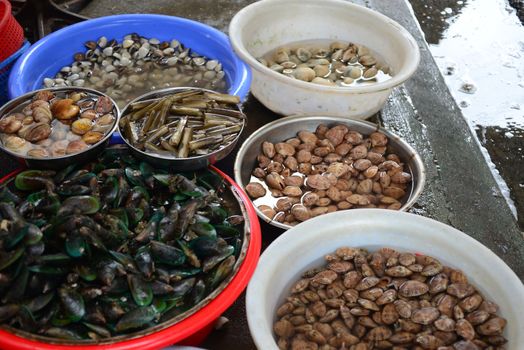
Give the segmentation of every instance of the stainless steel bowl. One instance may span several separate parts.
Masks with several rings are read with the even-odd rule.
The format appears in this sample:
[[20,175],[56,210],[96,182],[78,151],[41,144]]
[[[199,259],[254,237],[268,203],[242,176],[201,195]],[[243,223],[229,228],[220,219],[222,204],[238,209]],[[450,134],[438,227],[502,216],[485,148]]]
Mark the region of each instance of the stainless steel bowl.
[[[245,118],[242,127],[237,136],[232,142],[216,151],[205,155],[183,158],[169,157],[145,152],[133,146],[125,137],[120,125],[118,127],[123,140],[130,148],[133,155],[140,159],[145,160],[157,166],[167,167],[179,171],[191,171],[207,167],[226,157],[233,149],[237,143],[246,125],[246,120]],[[190,90],[197,90],[217,93],[214,91],[200,88],[188,87],[174,87],[152,91],[140,96],[128,103],[124,108],[121,114],[122,118],[127,114],[131,104],[145,100],[163,97],[178,92]],[[242,112],[240,105],[238,105],[238,110]]]
[[94,159],[107,145],[113,133],[117,129],[120,113],[117,104],[107,95],[93,89],[76,87],[61,87],[59,88],[48,88],[36,90],[15,98],[0,108],[0,119],[15,110],[26,104],[30,103],[34,95],[41,91],[64,92],[86,92],[93,95],[100,96],[104,96],[110,99],[113,106],[113,113],[115,117],[115,121],[113,126],[109,132],[97,143],[78,153],[56,157],[39,158],[23,156],[4,147],[3,142],[0,141],[0,150],[18,159],[28,167],[33,168],[60,169],[74,163],[82,163]]
[[[385,134],[389,139],[388,148],[393,151],[405,162],[412,177],[411,185],[408,189],[408,198],[400,210],[407,211],[415,202],[422,192],[426,177],[424,165],[418,153],[408,144],[398,136],[383,128],[373,123],[341,117],[319,116],[291,116],[277,120],[258,129],[244,142],[237,154],[234,165],[234,174],[235,180],[243,189],[249,183],[252,171],[255,167],[257,155],[261,154],[261,146],[264,141],[276,143],[295,137],[300,130],[308,130],[314,132],[317,126],[322,123],[331,126],[338,124],[346,125],[352,130],[368,135],[375,131],[379,131]],[[292,227],[268,218],[255,206],[258,216],[263,220],[274,226],[287,230]]]

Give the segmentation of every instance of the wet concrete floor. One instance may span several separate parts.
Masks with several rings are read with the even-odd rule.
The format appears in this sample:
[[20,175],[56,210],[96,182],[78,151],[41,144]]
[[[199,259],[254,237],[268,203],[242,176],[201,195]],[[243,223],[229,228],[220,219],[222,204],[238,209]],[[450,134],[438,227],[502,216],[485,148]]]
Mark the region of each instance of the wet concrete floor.
[[518,219],[520,227],[524,231],[524,28],[519,16],[524,19],[522,1],[492,0],[409,0],[412,6],[430,49],[450,91],[482,146],[487,160],[500,187]]

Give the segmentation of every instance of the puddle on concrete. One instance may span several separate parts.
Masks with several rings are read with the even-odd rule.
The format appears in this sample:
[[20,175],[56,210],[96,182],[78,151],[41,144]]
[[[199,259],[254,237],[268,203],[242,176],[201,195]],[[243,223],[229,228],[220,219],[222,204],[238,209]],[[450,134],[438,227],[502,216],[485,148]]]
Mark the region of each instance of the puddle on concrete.
[[494,175],[514,212],[518,213],[519,223],[524,230],[524,32],[524,28],[516,15],[515,11],[506,0],[463,0],[410,0],[437,63],[451,92],[461,109],[470,126],[485,149],[485,155],[493,170]]

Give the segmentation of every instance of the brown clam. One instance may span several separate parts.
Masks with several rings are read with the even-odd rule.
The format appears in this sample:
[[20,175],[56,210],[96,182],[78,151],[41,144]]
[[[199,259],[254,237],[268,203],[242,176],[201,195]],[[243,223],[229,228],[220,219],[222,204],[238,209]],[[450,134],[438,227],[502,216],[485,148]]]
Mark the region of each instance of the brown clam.
[[83,135],[82,139],[85,143],[90,144],[94,144],[100,141],[104,136],[102,133],[94,131],[88,131]]
[[89,119],[85,118],[81,118],[76,120],[72,123],[71,128],[72,132],[73,132],[79,135],[83,135],[89,131],[93,128],[93,122]]
[[42,148],[33,148],[27,152],[27,156],[37,158],[45,158],[49,156],[49,152],[46,149]]
[[84,150],[89,147],[83,140],[76,140],[68,143],[68,144],[65,151],[66,154],[73,154],[78,153]]
[[79,114],[80,108],[76,105],[72,99],[67,98],[65,99],[61,99],[54,102],[51,106],[51,111],[55,117],[62,120],[63,119],[68,120],[73,118]]
[[34,142],[40,141],[45,139],[48,138],[51,133],[51,128],[49,124],[41,122],[41,123],[32,124],[27,132],[24,137],[27,141]]
[[22,128],[22,122],[14,115],[10,115],[0,120],[0,131],[9,134],[15,133]]

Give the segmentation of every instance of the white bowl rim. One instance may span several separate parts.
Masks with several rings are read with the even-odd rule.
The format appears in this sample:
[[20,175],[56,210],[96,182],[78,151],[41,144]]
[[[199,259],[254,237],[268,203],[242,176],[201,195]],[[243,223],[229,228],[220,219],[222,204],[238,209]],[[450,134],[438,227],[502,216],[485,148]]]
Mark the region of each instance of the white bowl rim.
[[[353,218],[358,221],[364,218],[371,224],[385,220],[401,220],[427,226],[432,226],[441,231],[445,235],[453,236],[453,240],[459,245],[466,246],[475,251],[479,259],[488,257],[493,268],[498,270],[505,282],[505,289],[509,288],[514,291],[516,297],[521,296],[524,304],[524,285],[513,271],[504,261],[488,248],[478,241],[466,234],[450,226],[433,219],[411,213],[381,209],[361,209],[353,211],[340,211],[319,216],[304,222],[286,231],[271,243],[261,255],[256,269],[248,285],[246,293],[246,314],[251,335],[258,349],[278,349],[272,331],[268,334],[261,331],[260,319],[265,319],[263,305],[260,301],[260,293],[265,290],[264,286],[271,277],[270,272],[279,266],[280,262],[279,257],[287,254],[280,248],[293,249],[294,243],[315,235],[315,228],[319,227],[318,221],[323,221],[329,218],[331,222],[343,221],[350,223]],[[421,231],[413,235],[424,236],[425,232]],[[278,294],[283,291],[273,291]]]
[[282,5],[289,3],[306,4],[304,3],[318,4],[318,0],[261,0],[245,7],[235,14],[230,23],[229,28],[229,35],[232,46],[241,59],[248,63],[250,67],[283,83],[313,91],[335,91],[341,93],[363,94],[373,92],[378,92],[390,89],[403,83],[414,74],[420,61],[420,53],[417,42],[409,32],[397,22],[390,18],[378,12],[356,4],[351,3],[345,0],[322,0],[322,5],[327,6],[341,6],[349,8],[356,12],[360,12],[364,15],[390,26],[392,31],[396,31],[402,38],[408,42],[411,49],[407,56],[408,58],[400,71],[395,74],[392,78],[385,81],[367,85],[354,87],[327,86],[290,78],[282,74],[276,72],[265,66],[250,54],[241,40],[241,36],[240,24],[246,15],[253,14],[261,9],[275,4]]

